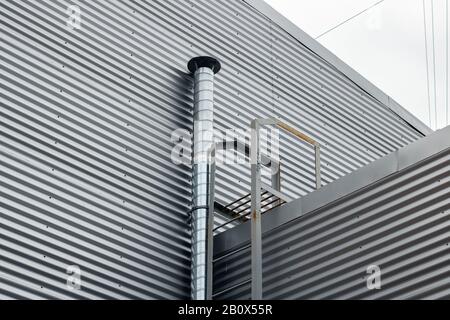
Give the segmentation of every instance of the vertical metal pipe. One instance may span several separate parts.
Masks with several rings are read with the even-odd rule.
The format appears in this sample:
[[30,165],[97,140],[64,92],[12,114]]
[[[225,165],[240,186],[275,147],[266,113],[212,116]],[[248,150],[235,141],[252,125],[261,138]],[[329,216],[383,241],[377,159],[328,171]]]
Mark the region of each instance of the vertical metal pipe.
[[[273,170],[274,162],[275,161],[271,160],[271,166],[272,170],[271,175],[272,173],[271,180],[271,185],[274,190],[281,192],[281,162],[277,162],[276,165],[276,169],[274,170],[278,170],[274,173]],[[282,200],[280,199],[273,204],[273,207],[280,205]]]
[[220,64],[218,60],[210,57],[196,57],[189,61],[188,68],[194,75],[194,106],[193,110],[194,122],[193,134],[192,193],[193,200],[191,213],[192,215],[192,244],[191,291],[191,296],[193,300],[205,300],[207,296],[207,251],[208,212],[209,198],[208,177],[209,169],[208,152],[214,142],[213,139],[213,125],[214,103],[213,99],[214,81],[214,74],[220,70]]

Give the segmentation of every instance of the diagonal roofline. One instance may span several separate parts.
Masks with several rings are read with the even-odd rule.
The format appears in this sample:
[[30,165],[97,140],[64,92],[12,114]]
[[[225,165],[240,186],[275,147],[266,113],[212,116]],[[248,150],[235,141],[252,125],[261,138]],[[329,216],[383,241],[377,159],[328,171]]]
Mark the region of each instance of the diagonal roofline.
[[385,93],[340,59],[316,40],[310,36],[289,20],[273,8],[263,0],[242,0],[246,3],[265,16],[284,30],[312,52],[332,66],[369,95],[384,105],[408,124],[423,135],[428,135],[434,131],[410,112],[403,107],[391,97]]

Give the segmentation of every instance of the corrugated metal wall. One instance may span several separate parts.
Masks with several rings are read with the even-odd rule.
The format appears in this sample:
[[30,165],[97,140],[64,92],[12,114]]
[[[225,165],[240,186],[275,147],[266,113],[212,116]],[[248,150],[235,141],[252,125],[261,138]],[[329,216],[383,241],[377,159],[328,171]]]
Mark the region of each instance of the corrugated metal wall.
[[[441,145],[445,143],[447,147],[417,163],[368,186],[310,212],[306,212],[298,217],[267,232],[263,238],[263,283],[264,299],[450,299],[450,142],[447,137],[450,132],[449,126],[440,137]],[[250,286],[244,282],[250,277],[250,251],[244,246],[227,248],[238,253],[227,253],[225,235],[231,230],[221,234],[221,252],[216,253],[215,285],[216,299],[250,299]],[[367,269],[372,264],[381,268],[381,290],[369,290],[366,285],[368,276]],[[398,163],[385,161],[374,168],[393,166],[394,170]],[[345,185],[336,180],[334,190],[345,189]],[[420,153],[427,146],[421,145],[414,148],[413,153]],[[415,155],[399,155],[400,162]],[[376,174],[372,172],[364,177],[368,180]],[[436,140],[426,142],[436,145]],[[284,214],[279,212],[268,215]]]
[[[66,26],[68,1],[0,1],[2,27],[0,115],[0,204],[1,216],[0,255],[1,297],[50,298],[188,298],[190,275],[190,234],[186,223],[190,202],[190,168],[174,165],[170,160],[172,129],[190,127],[191,119],[191,81],[184,69],[188,55],[183,55],[175,66],[165,51],[169,40],[156,50],[163,32],[154,25],[153,16],[146,16],[143,11],[132,13],[138,6],[120,1],[87,1],[80,3],[82,14],[81,30],[69,31]],[[79,265],[82,272],[82,290],[66,290],[67,265]]]
[[[191,129],[192,79],[186,72],[186,63],[193,56],[208,54],[218,56],[224,67],[217,78],[215,122],[218,129],[247,128],[251,118],[276,115],[323,143],[323,181],[327,183],[418,138],[422,135],[328,64],[243,1],[133,1],[0,0],[1,48],[0,108],[0,298],[187,298],[189,293],[189,266],[190,236],[186,221],[190,203],[190,167],[173,165],[169,158],[172,147],[171,132],[178,128]],[[306,194],[314,188],[313,152],[308,146],[297,143],[289,137],[282,137],[283,189],[291,197]],[[218,201],[226,203],[249,191],[248,168],[244,166],[221,167],[218,176]],[[81,266],[84,289],[80,291],[67,291],[65,268],[72,263]],[[77,4],[81,10],[81,29],[67,29],[68,5]]]

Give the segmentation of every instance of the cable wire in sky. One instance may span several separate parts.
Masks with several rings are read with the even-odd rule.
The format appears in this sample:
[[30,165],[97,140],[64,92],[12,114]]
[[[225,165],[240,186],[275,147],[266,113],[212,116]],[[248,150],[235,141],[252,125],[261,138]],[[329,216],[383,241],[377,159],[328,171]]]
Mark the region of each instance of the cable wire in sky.
[[428,107],[429,123],[430,128],[431,126],[431,107],[430,88],[429,73],[428,52],[428,45],[427,34],[426,13],[425,0],[422,0],[423,8],[423,13],[424,29],[425,49],[426,70],[427,86]]
[[361,11],[354,15],[343,21],[337,25],[331,28],[314,38],[317,39],[318,39],[328,33],[338,28],[346,23],[362,14],[376,6],[385,1],[386,0],[381,0],[379,1],[367,8]]

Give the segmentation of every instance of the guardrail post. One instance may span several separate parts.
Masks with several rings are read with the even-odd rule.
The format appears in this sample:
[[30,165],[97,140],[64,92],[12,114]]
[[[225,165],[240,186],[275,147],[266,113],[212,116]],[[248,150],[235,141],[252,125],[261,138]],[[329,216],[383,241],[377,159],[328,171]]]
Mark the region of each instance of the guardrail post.
[[253,120],[251,123],[251,150],[250,154],[251,164],[251,277],[251,296],[252,300],[262,300],[262,242],[261,219],[261,157],[259,145],[260,141],[259,131],[260,127],[258,120]]
[[317,142],[314,146],[315,152],[315,165],[316,183],[316,188],[317,190],[321,188],[322,184],[321,180],[321,176],[320,157],[320,146]]

